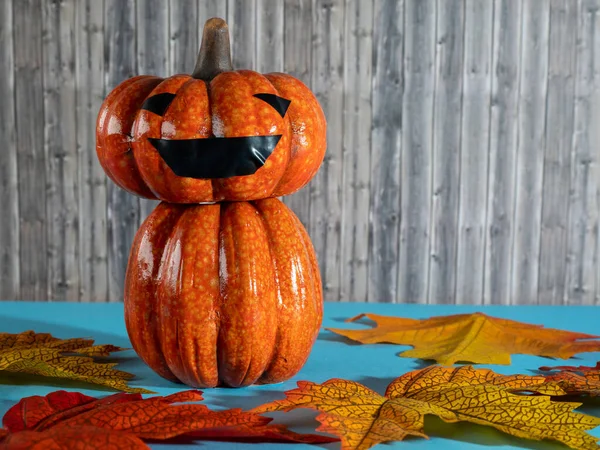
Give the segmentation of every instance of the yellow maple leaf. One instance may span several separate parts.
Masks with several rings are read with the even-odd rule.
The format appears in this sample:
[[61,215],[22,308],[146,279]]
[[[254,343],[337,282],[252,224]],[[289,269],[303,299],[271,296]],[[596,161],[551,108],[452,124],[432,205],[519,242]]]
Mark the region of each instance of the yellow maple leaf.
[[379,443],[404,439],[408,435],[427,437],[424,432],[424,415],[433,414],[448,422],[464,421],[489,426],[518,437],[537,440],[548,439],[561,442],[574,449],[598,449],[597,439],[585,431],[600,425],[600,418],[573,412],[579,403],[553,401],[548,395],[524,395],[521,391],[538,391],[548,387],[550,391],[561,393],[560,387],[551,384],[546,387],[545,377],[520,375],[503,376],[486,369],[476,369],[466,366],[454,369],[437,366],[433,366],[405,374],[392,382],[383,396],[358,383],[340,379],[333,379],[321,384],[304,381],[298,382],[299,388],[286,392],[286,399],[272,402],[255,408],[254,412],[288,411],[298,408],[310,408],[322,412],[316,418],[322,424],[317,430],[331,433],[341,438],[343,450],[358,449],[367,449]]
[[0,333],[0,371],[24,373],[82,381],[113,388],[121,391],[135,393],[153,393],[145,389],[128,387],[127,381],[133,378],[133,374],[114,369],[117,363],[100,363],[95,361],[93,357],[102,356],[107,356],[113,352],[120,351],[125,349],[111,345],[99,345],[93,346],[93,340],[79,338],[62,340],[45,333],[35,333],[31,330],[18,334]]
[[389,343],[414,346],[413,349],[402,352],[399,356],[434,360],[441,364],[449,365],[460,362],[510,365],[510,354],[528,354],[565,359],[582,352],[600,351],[600,340],[594,339],[598,336],[555,329],[545,328],[541,326],[488,316],[482,313],[475,313],[433,317],[424,320],[368,314],[362,314],[347,321],[352,322],[365,316],[375,322],[377,326],[369,329],[354,330],[329,328],[328,330],[362,343]]

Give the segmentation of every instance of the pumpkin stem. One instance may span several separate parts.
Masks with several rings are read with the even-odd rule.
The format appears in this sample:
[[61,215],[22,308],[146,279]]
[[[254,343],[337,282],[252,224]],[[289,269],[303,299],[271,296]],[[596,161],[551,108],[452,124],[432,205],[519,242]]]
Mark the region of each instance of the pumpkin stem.
[[191,76],[196,79],[201,79],[208,82],[220,73],[233,70],[231,55],[229,33],[227,24],[222,18],[210,18],[205,24],[201,46],[196,65]]

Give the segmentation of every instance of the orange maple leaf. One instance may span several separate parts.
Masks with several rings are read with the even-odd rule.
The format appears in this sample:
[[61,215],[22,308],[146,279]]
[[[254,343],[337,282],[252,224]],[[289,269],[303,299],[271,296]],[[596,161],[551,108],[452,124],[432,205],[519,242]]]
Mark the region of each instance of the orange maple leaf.
[[539,370],[544,371],[562,371],[579,372],[596,371],[600,371],[600,361],[594,366],[544,366],[539,368]]
[[22,373],[70,379],[100,385],[127,392],[138,393],[154,393],[142,388],[133,388],[127,385],[127,381],[135,377],[132,374],[114,369],[117,363],[101,363],[94,360],[95,357],[106,356],[126,349],[111,345],[93,345],[94,340],[78,338],[65,340],[56,338],[46,333],[35,333],[31,330],[18,334],[0,333],[0,371]]
[[110,447],[116,449],[148,449],[142,439],[163,440],[179,436],[208,439],[212,438],[229,439],[252,438],[252,439],[315,443],[324,443],[338,440],[326,436],[294,433],[281,425],[269,425],[271,419],[252,412],[245,412],[240,409],[213,411],[204,405],[195,403],[203,399],[200,391],[189,390],[162,397],[142,398],[140,394],[120,393],[99,399],[75,392],[57,391],[45,396],[35,396],[24,398],[7,412],[3,419],[4,435],[0,433],[0,449],[7,450],[60,448],[65,449],[102,449]]
[[600,362],[598,362],[595,367],[579,366],[567,366],[545,367],[539,367],[543,371],[559,371],[546,376],[547,381],[555,383],[570,395],[588,395],[596,397],[600,397]]
[[255,408],[253,412],[288,411],[298,408],[311,408],[320,412],[316,419],[322,424],[318,429],[341,437],[342,449],[367,449],[379,443],[403,439],[409,435],[428,438],[424,432],[424,415],[429,414],[435,415],[447,422],[465,421],[489,426],[518,437],[538,440],[545,439],[557,440],[575,449],[597,449],[596,438],[584,432],[600,425],[600,418],[572,412],[581,404],[554,401],[547,395],[526,395],[522,393],[548,390],[560,394],[565,394],[556,385],[546,382],[545,377],[521,375],[503,376],[486,369],[475,369],[470,366],[455,368],[433,366],[408,373],[391,382],[383,396],[358,383],[340,379],[333,379],[321,384],[304,381],[298,382],[298,389],[286,392],[286,399],[272,402]]
[[402,352],[399,356],[434,360],[441,364],[451,365],[457,362],[464,362],[494,364],[510,364],[510,354],[528,354],[566,359],[580,352],[600,351],[600,340],[589,340],[598,336],[554,329],[500,318],[491,317],[480,313],[432,317],[424,320],[368,314],[363,314],[347,320],[351,323],[365,316],[375,322],[377,326],[369,329],[352,330],[328,328],[333,332],[362,343],[389,343],[414,346],[413,349]]

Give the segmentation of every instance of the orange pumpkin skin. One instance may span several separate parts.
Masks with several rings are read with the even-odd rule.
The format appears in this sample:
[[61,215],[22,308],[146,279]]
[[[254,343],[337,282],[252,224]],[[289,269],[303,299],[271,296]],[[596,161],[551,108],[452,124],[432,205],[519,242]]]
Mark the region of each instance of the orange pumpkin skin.
[[[292,194],[309,182],[318,170],[323,160],[326,147],[326,121],[320,105],[310,90],[300,81],[289,75],[277,73],[263,75],[247,70],[222,72],[208,82],[188,75],[176,75],[166,79],[150,76],[138,76],[125,81],[116,87],[103,102],[97,120],[97,154],[101,164],[108,176],[123,189],[143,197],[177,203],[194,203],[224,201],[246,201]],[[264,164],[254,174],[227,178],[199,179],[176,176],[147,138],[182,140],[195,138],[264,136],[281,135],[279,142]],[[141,108],[147,98],[166,93],[176,95],[162,115]],[[292,101],[283,119],[272,106],[253,96],[259,93],[275,94]]]
[[316,258],[310,239],[297,217],[279,199],[272,198],[257,201],[190,206],[160,203],[137,232],[132,248],[125,283],[125,318],[129,337],[136,352],[152,369],[165,378],[195,387],[244,386],[256,383],[274,383],[288,379],[298,372],[305,362],[317,336],[322,318],[322,287]]

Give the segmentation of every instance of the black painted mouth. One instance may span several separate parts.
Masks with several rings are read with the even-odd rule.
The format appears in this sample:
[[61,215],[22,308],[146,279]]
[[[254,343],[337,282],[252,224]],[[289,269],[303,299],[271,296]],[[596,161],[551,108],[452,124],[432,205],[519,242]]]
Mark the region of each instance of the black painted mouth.
[[[234,137],[227,138],[223,137],[201,138],[184,140],[175,140],[148,138],[148,140],[156,149],[165,162],[177,176],[199,179],[230,178],[230,177],[252,175],[263,166],[279,142],[281,135]],[[146,99],[141,108],[162,117],[176,95],[172,93],[161,93]],[[291,101],[270,93],[259,93],[252,96],[265,102],[275,109],[282,118],[285,116]]]
[[219,137],[179,140],[148,138],[148,140],[156,149],[165,162],[177,176],[199,179],[224,178],[251,175],[262,167],[277,145],[282,135],[269,135],[267,136],[233,137]]

